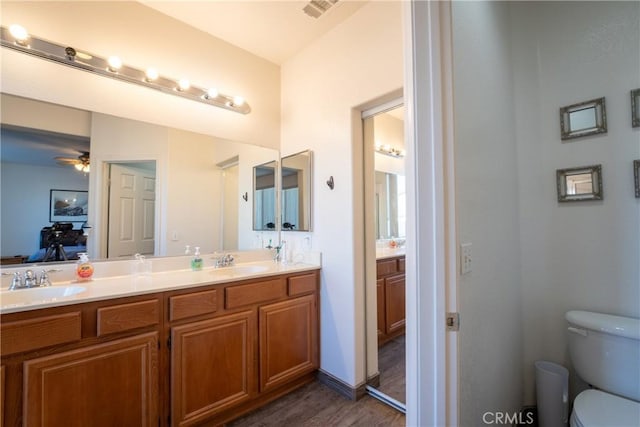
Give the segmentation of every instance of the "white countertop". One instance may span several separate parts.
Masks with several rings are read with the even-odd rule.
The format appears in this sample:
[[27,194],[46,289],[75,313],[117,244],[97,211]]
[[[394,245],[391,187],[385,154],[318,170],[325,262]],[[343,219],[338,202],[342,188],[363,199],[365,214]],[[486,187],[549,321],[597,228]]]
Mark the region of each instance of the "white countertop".
[[376,250],[376,259],[378,260],[388,258],[396,257],[405,255],[405,247],[398,247],[394,248],[386,247],[381,248],[377,247]]
[[[122,275],[97,278],[87,282],[79,282],[72,280],[54,282],[53,286],[9,291],[4,287],[0,292],[0,313],[4,314],[79,303],[182,289],[192,287],[266,277],[282,274],[314,270],[320,268],[320,262],[300,262],[284,264],[270,260],[240,263],[232,267],[215,268],[207,267],[200,271],[192,271],[188,269],[155,272],[151,273]],[[71,295],[63,294],[77,292]]]

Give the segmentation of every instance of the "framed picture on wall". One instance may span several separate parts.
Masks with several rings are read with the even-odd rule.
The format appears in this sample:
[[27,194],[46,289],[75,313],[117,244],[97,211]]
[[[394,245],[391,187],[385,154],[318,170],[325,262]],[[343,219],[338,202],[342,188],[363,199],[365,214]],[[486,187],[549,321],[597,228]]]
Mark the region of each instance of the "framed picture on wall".
[[50,189],[50,205],[49,222],[86,222],[88,218],[87,216],[88,206],[88,191],[70,190]]

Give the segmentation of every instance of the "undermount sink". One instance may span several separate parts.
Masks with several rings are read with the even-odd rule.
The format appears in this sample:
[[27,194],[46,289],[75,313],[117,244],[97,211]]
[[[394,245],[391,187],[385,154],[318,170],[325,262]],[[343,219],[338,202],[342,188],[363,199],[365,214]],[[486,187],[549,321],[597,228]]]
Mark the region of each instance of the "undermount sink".
[[28,304],[36,302],[51,301],[55,301],[59,299],[67,298],[83,292],[87,289],[81,286],[68,285],[70,286],[61,286],[43,287],[23,289],[19,289],[10,291],[8,290],[0,292],[0,305],[4,307],[5,306]]
[[232,276],[232,277],[244,275],[256,274],[267,271],[270,267],[263,265],[238,265],[236,266],[225,267],[212,269],[211,273],[215,275],[226,276]]

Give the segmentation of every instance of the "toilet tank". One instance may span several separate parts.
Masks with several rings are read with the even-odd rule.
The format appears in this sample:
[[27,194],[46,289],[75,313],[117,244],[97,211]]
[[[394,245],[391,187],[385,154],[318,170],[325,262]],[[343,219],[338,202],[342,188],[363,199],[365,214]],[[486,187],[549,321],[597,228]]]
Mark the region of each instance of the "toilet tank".
[[565,316],[568,323],[568,329],[569,349],[572,362],[576,373],[585,381],[596,388],[640,402],[640,319],[583,311],[568,311]]

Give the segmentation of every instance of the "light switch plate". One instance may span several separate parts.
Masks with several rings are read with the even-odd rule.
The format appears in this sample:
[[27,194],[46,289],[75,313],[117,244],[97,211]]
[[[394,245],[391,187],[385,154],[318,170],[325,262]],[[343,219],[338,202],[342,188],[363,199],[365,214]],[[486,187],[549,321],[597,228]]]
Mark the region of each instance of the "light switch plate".
[[460,243],[460,274],[463,275],[470,273],[472,270],[472,243]]

